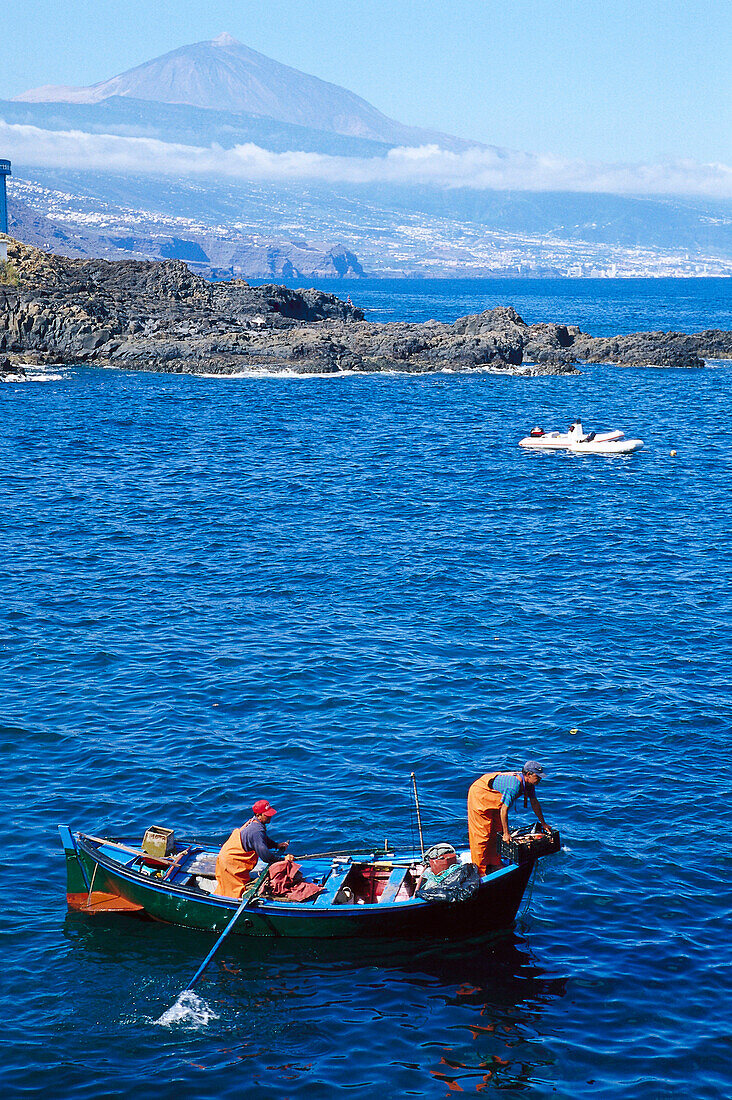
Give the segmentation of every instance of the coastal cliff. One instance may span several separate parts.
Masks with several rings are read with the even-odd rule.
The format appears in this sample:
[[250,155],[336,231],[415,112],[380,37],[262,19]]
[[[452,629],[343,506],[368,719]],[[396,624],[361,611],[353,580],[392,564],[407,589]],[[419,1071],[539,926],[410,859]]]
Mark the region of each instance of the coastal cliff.
[[575,374],[578,361],[690,367],[704,366],[703,356],[732,357],[732,334],[716,330],[692,336],[674,333],[642,333],[599,340],[575,327],[548,323],[529,325],[509,306],[458,319],[453,324],[392,322],[385,324],[365,321],[363,311],[329,293],[270,285],[255,288],[240,280],[214,284],[191,272],[182,261],[116,261],[71,259],[48,254],[7,237],[8,263],[0,274],[0,372],[22,371],[23,363],[91,363],[99,366],[184,373],[226,374],[253,371],[335,373],[349,370],[429,372],[444,369],[463,371],[483,367],[520,374]]

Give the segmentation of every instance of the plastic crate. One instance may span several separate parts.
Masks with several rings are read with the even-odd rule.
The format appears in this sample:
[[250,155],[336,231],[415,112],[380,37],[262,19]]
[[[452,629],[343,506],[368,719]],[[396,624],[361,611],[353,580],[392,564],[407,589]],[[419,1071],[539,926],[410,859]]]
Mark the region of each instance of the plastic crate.
[[558,852],[561,847],[560,833],[552,828],[551,834],[534,832],[534,826],[528,829],[515,830],[511,835],[511,842],[505,842],[501,836],[498,841],[498,854],[504,859],[515,864],[521,865],[535,861],[540,857]]

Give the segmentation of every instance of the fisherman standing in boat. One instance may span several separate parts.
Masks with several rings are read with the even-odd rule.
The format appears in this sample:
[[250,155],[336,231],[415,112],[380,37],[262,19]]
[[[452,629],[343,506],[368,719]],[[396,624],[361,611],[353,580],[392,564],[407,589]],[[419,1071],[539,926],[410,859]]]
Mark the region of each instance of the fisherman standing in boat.
[[252,877],[251,873],[260,860],[266,864],[277,862],[281,857],[272,853],[273,851],[282,852],[288,848],[289,841],[278,843],[271,840],[267,834],[267,826],[277,811],[263,798],[254,803],[252,810],[254,816],[243,826],[234,830],[219,852],[216,862],[216,883],[215,894],[229,897],[240,898],[246,886]]
[[525,806],[528,800],[538,820],[545,830],[550,831],[534,790],[545,774],[543,766],[535,761],[527,761],[520,772],[500,772],[486,773],[473,783],[469,790],[467,804],[469,838],[472,863],[477,864],[481,876],[502,866],[498,850],[498,838],[500,834],[506,842],[511,841],[508,826],[508,812],[522,793]]

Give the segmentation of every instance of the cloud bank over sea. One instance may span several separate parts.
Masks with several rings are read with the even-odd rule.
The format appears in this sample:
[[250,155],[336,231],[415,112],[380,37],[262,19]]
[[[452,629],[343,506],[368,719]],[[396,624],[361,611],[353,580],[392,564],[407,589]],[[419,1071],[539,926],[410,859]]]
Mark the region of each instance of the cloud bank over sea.
[[77,169],[190,177],[215,177],[251,181],[279,181],[285,183],[432,185],[441,188],[464,188],[481,190],[568,191],[643,196],[679,196],[722,200],[732,198],[732,167],[724,164],[701,164],[686,160],[655,164],[604,164],[477,147],[456,153],[431,144],[391,149],[385,156],[364,158],[295,151],[275,153],[248,142],[228,150],[215,145],[204,147],[165,142],[158,139],[46,129],[0,121],[0,150],[15,163],[19,175],[24,167]]

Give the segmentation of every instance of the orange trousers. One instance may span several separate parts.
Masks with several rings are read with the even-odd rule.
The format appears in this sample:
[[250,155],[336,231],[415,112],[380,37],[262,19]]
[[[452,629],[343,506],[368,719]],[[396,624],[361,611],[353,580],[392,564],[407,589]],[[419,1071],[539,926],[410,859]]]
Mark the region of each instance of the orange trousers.
[[250,873],[259,861],[256,852],[246,850],[242,847],[240,829],[236,828],[219,852],[216,862],[216,883],[215,894],[236,898],[240,898],[251,877]]
[[473,783],[468,791],[467,806],[469,839],[472,862],[476,864],[481,875],[485,874],[489,868],[500,867],[501,862],[497,849],[498,839],[502,832],[500,817],[501,793],[492,789],[490,784],[499,772],[485,774]]

